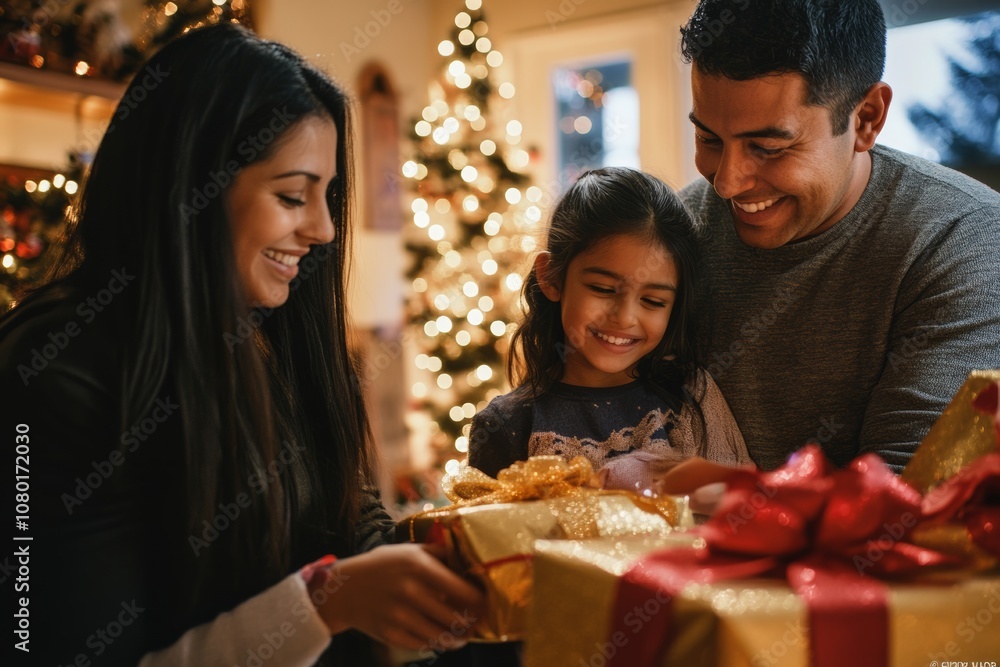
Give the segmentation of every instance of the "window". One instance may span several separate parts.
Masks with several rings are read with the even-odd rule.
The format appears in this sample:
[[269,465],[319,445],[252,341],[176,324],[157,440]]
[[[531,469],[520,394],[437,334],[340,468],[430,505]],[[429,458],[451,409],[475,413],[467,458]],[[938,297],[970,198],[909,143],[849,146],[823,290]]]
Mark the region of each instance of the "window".
[[585,170],[606,166],[624,166],[640,168],[639,147],[639,97],[631,81],[632,66],[630,60],[614,60],[598,65],[582,68],[558,68],[553,71],[553,88],[557,113],[560,188],[566,188]]
[[941,20],[891,29],[888,34],[885,79],[893,88],[894,94],[887,121],[879,142],[965,171],[996,188],[1000,183],[1000,12],[984,12],[979,14]]

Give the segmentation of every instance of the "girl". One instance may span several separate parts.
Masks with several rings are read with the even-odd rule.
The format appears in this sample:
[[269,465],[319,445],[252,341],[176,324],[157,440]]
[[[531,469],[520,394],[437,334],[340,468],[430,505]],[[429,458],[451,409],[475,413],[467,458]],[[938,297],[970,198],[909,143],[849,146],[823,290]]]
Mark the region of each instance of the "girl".
[[584,173],[556,205],[548,232],[547,251],[540,253],[524,286],[525,318],[513,337],[507,372],[517,389],[492,401],[472,422],[468,463],[493,476],[512,463],[535,455],[587,456],[608,488],[644,489],[673,464],[696,456],[729,466],[751,463],[743,439],[722,395],[710,376],[699,367],[698,342],[694,333],[699,254],[694,223],[674,192],[656,178],[630,168],[605,168]]
[[78,222],[58,277],[25,299],[0,322],[0,381],[8,387],[3,432],[30,450],[30,608],[30,660],[39,664],[178,665],[310,665],[320,660],[372,665],[371,646],[349,628],[406,648],[426,647],[446,636],[456,640],[455,613],[477,617],[481,594],[438,561],[440,554],[416,545],[377,546],[390,540],[393,527],[373,491],[369,427],[346,344],[345,288],[352,180],[348,99],[329,79],[289,49],[230,24],[193,31],[162,49],[130,85],[98,150],[78,210]]

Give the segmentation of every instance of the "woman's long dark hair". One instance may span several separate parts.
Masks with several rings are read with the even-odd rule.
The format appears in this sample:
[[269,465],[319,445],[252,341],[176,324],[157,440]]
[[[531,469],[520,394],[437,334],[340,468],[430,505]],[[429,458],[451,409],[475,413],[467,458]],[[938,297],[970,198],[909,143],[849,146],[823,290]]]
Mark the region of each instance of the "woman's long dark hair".
[[[347,349],[346,289],[352,171],[349,100],[327,77],[285,46],[262,40],[239,25],[227,24],[196,30],[163,47],[131,81],[96,154],[77,212],[78,221],[57,279],[30,296],[24,305],[71,287],[89,291],[106,286],[112,271],[124,268],[136,278],[117,298],[110,313],[123,342],[120,391],[122,431],[141,420],[166,390],[180,406],[181,490],[189,533],[202,536],[203,524],[244,493],[255,500],[205,557],[193,559],[192,600],[210,577],[230,591],[251,592],[287,573],[299,530],[350,543],[351,528],[358,515],[361,486],[370,481],[369,429],[363,402],[351,379],[355,371]],[[276,309],[252,309],[238,281],[225,202],[226,187],[246,165],[268,158],[295,124],[316,116],[332,119],[337,131],[336,176],[327,194],[336,234],[333,243],[314,247],[301,261],[286,304]],[[281,452],[295,461],[273,466]]]
[[[676,410],[684,403],[691,403],[700,359],[695,313],[695,296],[699,287],[699,245],[694,222],[676,194],[659,179],[637,170],[618,167],[610,167],[585,172],[558,202],[551,217],[545,248],[549,254],[545,280],[561,287],[565,283],[568,267],[573,258],[606,238],[623,235],[638,236],[664,248],[672,257],[679,276],[679,283],[666,332],[657,347],[640,361],[635,370],[636,376]],[[561,318],[561,303],[551,301],[542,293],[536,272],[533,268],[523,286],[524,318],[512,338],[507,370],[512,385],[527,387],[526,397],[535,397],[549,390],[563,372],[565,356],[574,352],[567,349]]]

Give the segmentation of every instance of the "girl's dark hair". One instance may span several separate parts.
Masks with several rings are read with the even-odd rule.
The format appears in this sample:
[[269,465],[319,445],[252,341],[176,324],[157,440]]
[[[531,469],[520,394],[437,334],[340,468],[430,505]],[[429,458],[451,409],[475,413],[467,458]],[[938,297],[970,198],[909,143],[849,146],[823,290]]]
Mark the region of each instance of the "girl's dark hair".
[[[693,403],[692,392],[700,359],[695,314],[695,295],[699,287],[699,246],[694,222],[674,191],[654,177],[634,169],[611,167],[585,172],[559,201],[552,214],[545,249],[550,253],[546,281],[564,286],[569,264],[578,255],[608,237],[625,235],[642,237],[665,248],[672,257],[678,273],[679,283],[666,332],[658,346],[637,364],[636,375],[673,408],[678,410],[682,403]],[[542,292],[536,272],[533,268],[523,286],[524,318],[512,338],[507,370],[512,384],[527,387],[527,396],[534,397],[546,392],[561,376],[566,355],[574,352],[566,348],[559,303],[550,301]]]
[[701,0],[687,24],[681,28],[683,57],[703,74],[741,81],[775,74],[796,73],[805,78],[810,96],[804,103],[828,107],[830,111],[834,135],[841,135],[847,130],[850,113],[883,74],[886,54],[886,22],[878,0],[771,0],[765,3],[746,0]]
[[[245,495],[254,500],[192,564],[192,601],[198,600],[199,583],[250,594],[286,573],[301,542],[351,544],[351,528],[359,513],[361,487],[370,481],[369,426],[347,346],[346,289],[352,171],[349,101],[330,79],[287,47],[264,40],[238,25],[224,24],[190,32],[162,48],[131,81],[99,147],[79,203],[78,222],[55,280],[30,296],[26,303],[72,288],[93,293],[124,267],[134,278],[106,312],[121,340],[120,411],[122,432],[144,419],[156,400],[168,394],[179,406],[180,440],[168,460],[177,461],[188,534],[201,537],[219,510]],[[225,201],[227,187],[245,166],[268,158],[296,124],[316,116],[331,119],[337,128],[336,176],[327,193],[336,238],[332,243],[313,247],[303,259],[286,303],[278,309],[256,309],[247,303],[237,277]]]

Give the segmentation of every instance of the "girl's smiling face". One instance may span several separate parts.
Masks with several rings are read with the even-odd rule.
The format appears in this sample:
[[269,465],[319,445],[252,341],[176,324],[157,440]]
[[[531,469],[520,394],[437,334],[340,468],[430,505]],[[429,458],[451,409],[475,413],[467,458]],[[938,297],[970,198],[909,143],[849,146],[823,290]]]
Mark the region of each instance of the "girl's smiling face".
[[561,381],[572,385],[594,387],[618,386],[633,381],[632,370],[641,359],[655,349],[665,334],[678,285],[678,274],[672,255],[661,245],[645,236],[619,235],[603,239],[569,261],[564,284],[559,286],[542,279],[549,261],[546,254],[537,259],[536,270],[543,292],[548,299],[559,302],[567,352]]
[[238,277],[251,306],[277,307],[285,303],[289,295],[289,283],[298,274],[298,263],[312,246],[331,242],[334,237],[334,228],[327,202],[328,186],[336,175],[337,130],[331,119],[312,115],[287,131],[271,156],[249,165],[238,174],[225,196]]

